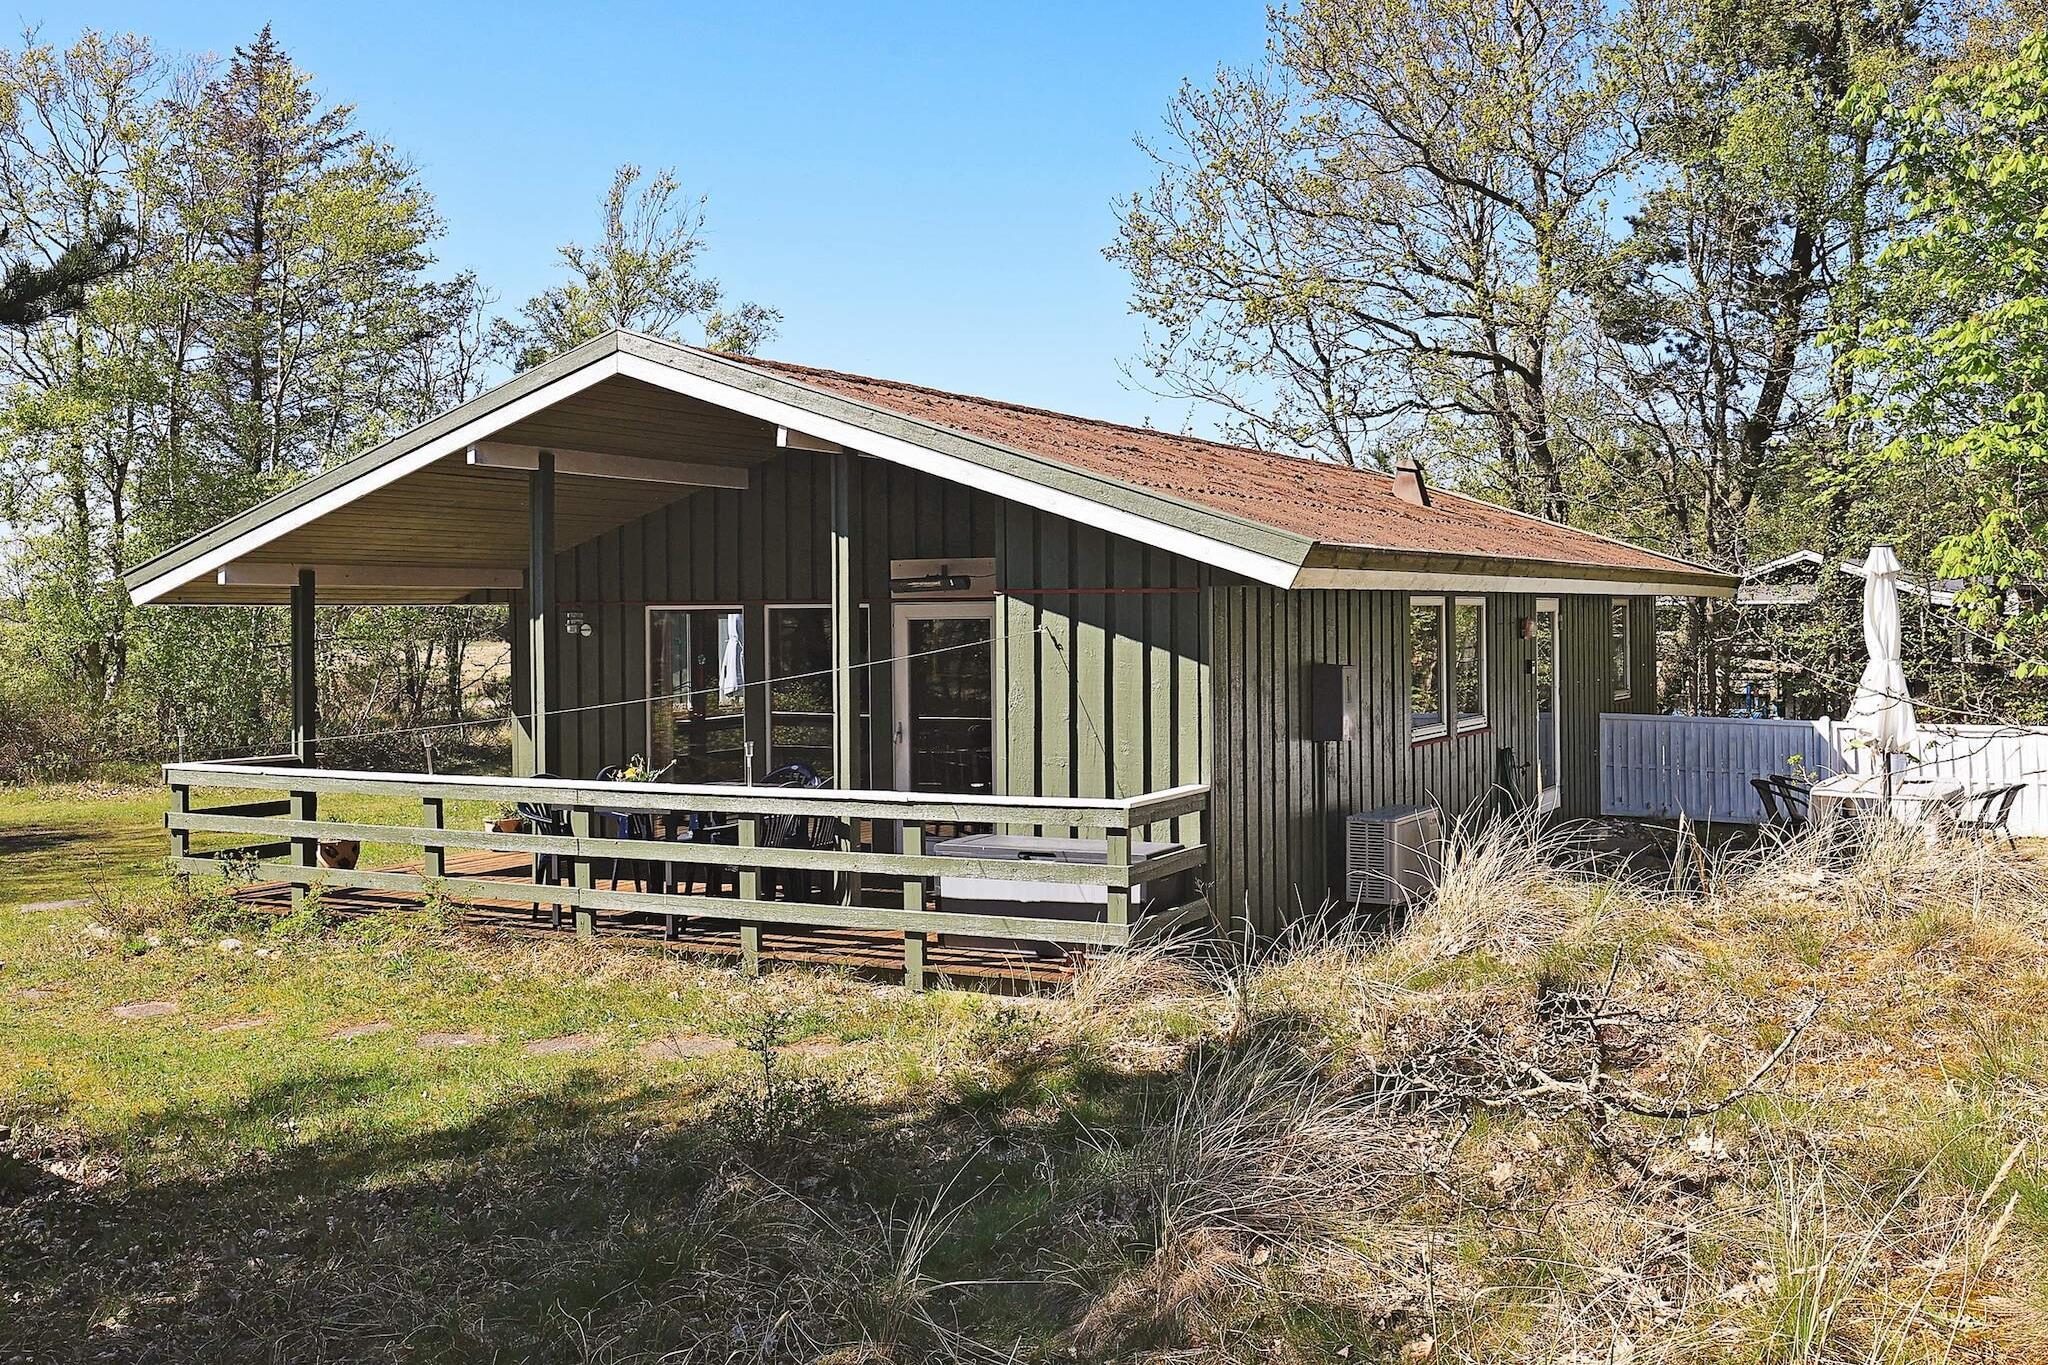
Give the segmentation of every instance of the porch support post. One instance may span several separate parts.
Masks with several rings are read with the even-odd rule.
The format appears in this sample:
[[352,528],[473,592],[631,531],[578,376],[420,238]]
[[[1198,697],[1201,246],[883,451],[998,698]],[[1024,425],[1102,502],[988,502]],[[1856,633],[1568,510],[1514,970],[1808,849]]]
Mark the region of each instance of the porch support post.
[[290,640],[292,727],[292,751],[300,766],[317,767],[317,705],[316,640],[314,620],[315,578],[313,569],[301,568],[291,589],[290,602]]
[[529,475],[529,556],[526,593],[527,675],[529,684],[528,719],[534,773],[552,772],[551,721],[549,714],[549,680],[552,672],[550,624],[554,616],[555,471],[552,451],[540,451],[536,467]]
[[842,449],[831,455],[831,488],[832,531],[830,572],[831,696],[833,722],[833,772],[836,785],[844,790],[861,785],[855,771],[856,733],[859,722],[853,674],[853,651],[858,619],[857,588],[854,577],[851,454]]

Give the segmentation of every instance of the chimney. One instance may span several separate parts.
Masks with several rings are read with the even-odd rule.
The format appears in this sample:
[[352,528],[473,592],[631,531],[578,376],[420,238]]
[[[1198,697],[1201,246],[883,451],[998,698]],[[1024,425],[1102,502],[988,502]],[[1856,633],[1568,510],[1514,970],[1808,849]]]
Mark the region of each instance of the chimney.
[[1431,505],[1430,495],[1420,464],[1411,457],[1398,457],[1394,463],[1392,488],[1395,495],[1408,503],[1425,508]]

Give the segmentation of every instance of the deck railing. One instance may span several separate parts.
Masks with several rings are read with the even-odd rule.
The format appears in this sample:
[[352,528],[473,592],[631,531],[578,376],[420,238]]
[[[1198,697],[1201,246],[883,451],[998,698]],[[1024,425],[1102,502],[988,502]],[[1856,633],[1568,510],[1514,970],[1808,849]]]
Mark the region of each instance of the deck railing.
[[[1096,947],[1144,943],[1206,920],[1206,845],[1198,833],[1178,851],[1134,864],[1131,841],[1168,822],[1204,825],[1209,788],[1194,784],[1125,799],[1047,798],[368,772],[300,767],[271,761],[166,765],[173,867],[181,874],[235,874],[289,883],[297,894],[320,885],[483,898],[573,909],[579,933],[592,933],[598,911],[705,917],[738,924],[743,969],[758,971],[763,926],[822,926],[902,933],[907,980],[923,986],[927,935],[958,934]],[[1105,901],[1100,920],[953,912],[928,908],[933,879],[943,876],[1100,887]],[[1103,863],[958,858],[927,853],[926,830],[932,824],[1071,832],[1105,841]],[[596,865],[613,859],[734,869],[737,896],[599,889]],[[735,824],[737,842],[712,844],[600,836],[597,819],[608,812],[696,813]],[[450,825],[449,805],[456,802],[529,803],[567,809],[571,832],[565,835]],[[447,853],[455,849],[514,855],[548,855],[566,864],[567,884],[450,875]],[[322,867],[317,846],[335,839],[419,848],[418,869]],[[321,819],[322,796],[389,796],[419,801],[417,824]],[[820,817],[836,823],[841,839],[831,848],[770,847],[763,843],[764,824],[776,816]],[[821,873],[840,889],[834,901],[775,899],[763,894],[763,872]],[[280,793],[271,799],[201,808],[193,793],[208,789]],[[1177,904],[1133,906],[1133,886],[1189,886]],[[256,837],[236,847],[194,851],[191,837],[198,832]],[[898,906],[861,904],[861,891],[898,884]],[[856,821],[871,825],[870,848],[852,845]]]

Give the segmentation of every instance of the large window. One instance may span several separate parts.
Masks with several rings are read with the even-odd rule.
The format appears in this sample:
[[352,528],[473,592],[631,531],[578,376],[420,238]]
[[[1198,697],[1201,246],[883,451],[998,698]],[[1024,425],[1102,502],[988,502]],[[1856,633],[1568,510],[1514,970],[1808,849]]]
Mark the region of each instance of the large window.
[[1408,637],[1411,739],[1429,738],[1447,732],[1445,695],[1446,681],[1445,603],[1441,598],[1410,598],[1408,613]]
[[1486,687],[1485,604],[1483,599],[1459,598],[1454,605],[1451,648],[1452,662],[1452,698],[1458,725],[1461,729],[1478,727],[1486,724]]
[[1611,655],[1610,668],[1614,699],[1625,699],[1631,696],[1630,662],[1631,656],[1631,614],[1629,601],[1625,598],[1614,598],[1610,604],[1610,643]]
[[1411,739],[1439,737],[1453,729],[1478,729],[1487,723],[1485,620],[1484,599],[1413,597],[1409,601],[1407,626]]
[[680,783],[745,781],[745,676],[742,614],[736,607],[649,608],[650,711],[649,762],[655,770],[668,769],[667,779]]
[[[822,605],[772,606],[765,615],[768,638],[769,768],[801,762],[827,778],[832,776],[833,756],[831,678],[830,608]],[[853,653],[855,701],[861,718],[855,734],[857,785],[868,786],[869,669],[861,666],[866,657],[867,609],[864,604],[858,613]]]

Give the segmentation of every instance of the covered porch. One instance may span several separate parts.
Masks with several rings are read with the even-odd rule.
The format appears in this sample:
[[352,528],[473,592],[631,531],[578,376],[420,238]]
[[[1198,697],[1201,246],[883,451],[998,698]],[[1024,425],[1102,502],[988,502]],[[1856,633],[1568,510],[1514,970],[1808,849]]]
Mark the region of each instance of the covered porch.
[[[1209,914],[1207,661],[1199,566],[1047,509],[1086,507],[1090,523],[1131,522],[1114,506],[1034,485],[1030,500],[997,495],[1003,477],[948,456],[933,433],[801,387],[694,354],[648,363],[624,337],[571,354],[211,531],[130,576],[137,602],[289,605],[292,727],[288,752],[266,758],[167,765],[175,868],[299,897],[310,891],[526,906],[584,933],[651,922],[673,941],[716,926],[749,971],[779,935],[884,937],[919,986],[933,954],[967,946],[1046,964],[1049,945],[1082,950],[1138,943],[1206,922]],[[337,767],[321,737],[317,622],[329,605],[505,603],[512,657],[508,770],[473,776]],[[355,866],[321,857],[322,843],[365,846]]]

